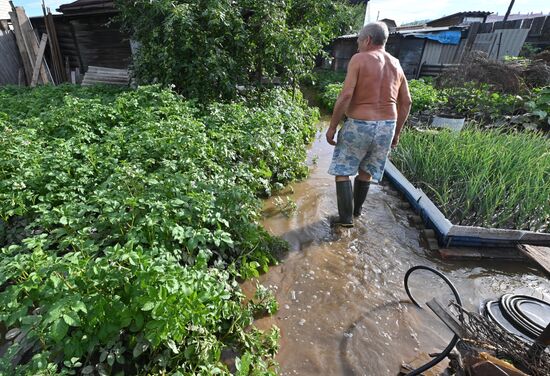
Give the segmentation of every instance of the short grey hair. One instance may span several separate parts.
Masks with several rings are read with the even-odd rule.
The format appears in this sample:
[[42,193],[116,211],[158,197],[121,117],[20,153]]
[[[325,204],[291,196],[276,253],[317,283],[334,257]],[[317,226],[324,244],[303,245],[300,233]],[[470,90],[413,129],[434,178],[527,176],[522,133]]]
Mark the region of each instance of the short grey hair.
[[358,36],[359,41],[365,40],[367,37],[371,37],[372,43],[375,45],[385,45],[389,35],[389,31],[387,25],[382,22],[375,22],[367,24],[363,27]]

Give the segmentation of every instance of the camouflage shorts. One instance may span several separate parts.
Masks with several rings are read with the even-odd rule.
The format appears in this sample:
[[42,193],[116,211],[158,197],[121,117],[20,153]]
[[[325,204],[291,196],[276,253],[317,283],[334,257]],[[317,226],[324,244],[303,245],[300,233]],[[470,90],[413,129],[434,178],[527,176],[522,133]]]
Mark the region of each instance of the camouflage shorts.
[[368,121],[348,118],[341,129],[339,130],[331,164],[328,171],[329,174],[337,176],[352,176],[357,174],[359,168],[372,176],[373,181],[379,182],[382,178],[386,161],[389,153],[396,126],[396,120]]

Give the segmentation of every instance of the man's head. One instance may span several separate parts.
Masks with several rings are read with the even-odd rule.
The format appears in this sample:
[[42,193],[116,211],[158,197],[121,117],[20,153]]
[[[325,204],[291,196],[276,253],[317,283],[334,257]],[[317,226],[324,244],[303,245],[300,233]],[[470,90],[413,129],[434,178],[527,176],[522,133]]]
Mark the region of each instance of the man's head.
[[364,47],[383,47],[388,39],[389,33],[388,29],[385,23],[379,22],[375,22],[367,24],[363,27],[358,36],[358,43],[360,51]]

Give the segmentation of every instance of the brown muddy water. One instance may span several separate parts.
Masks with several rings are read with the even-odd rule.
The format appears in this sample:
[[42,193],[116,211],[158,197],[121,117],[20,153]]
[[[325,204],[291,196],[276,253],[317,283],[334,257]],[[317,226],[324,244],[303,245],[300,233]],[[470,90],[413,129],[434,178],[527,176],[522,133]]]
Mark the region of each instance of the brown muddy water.
[[[468,262],[444,261],[420,245],[419,230],[409,224],[408,217],[412,213],[395,189],[387,182],[371,186],[362,217],[355,221],[355,228],[336,232],[329,225],[329,216],[337,213],[334,179],[326,173],[332,153],[332,147],[326,143],[321,131],[310,149],[308,159],[312,174],[307,180],[293,185],[289,193],[266,201],[264,225],[269,232],[288,241],[292,249],[281,262],[259,278],[259,282],[273,291],[279,303],[279,311],[274,315],[257,321],[256,325],[264,329],[276,324],[281,330],[281,347],[277,357],[281,375],[396,375],[402,361],[409,361],[421,353],[430,353],[442,350],[452,337],[451,333],[430,311],[417,309],[408,300],[403,288],[403,276],[409,268],[419,264],[434,267],[448,276],[457,288],[467,309],[477,310],[482,300],[497,297],[506,292],[527,294],[546,299],[550,299],[550,282],[533,267],[515,262],[476,261]],[[441,282],[427,272],[414,272],[410,285],[414,296],[421,304],[435,297],[448,301],[448,291]],[[279,210],[288,197],[296,204],[296,212],[284,214]],[[253,290],[254,281],[247,281],[243,287],[246,293]],[[324,129],[328,124],[324,120],[319,126]]]

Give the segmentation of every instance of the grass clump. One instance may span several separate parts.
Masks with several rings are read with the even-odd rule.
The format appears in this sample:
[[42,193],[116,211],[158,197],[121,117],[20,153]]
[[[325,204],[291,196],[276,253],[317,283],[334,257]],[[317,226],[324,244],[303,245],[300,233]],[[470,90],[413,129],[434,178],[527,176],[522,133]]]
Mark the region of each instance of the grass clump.
[[467,129],[459,133],[445,132],[421,132],[413,130],[406,130],[401,137],[400,146],[392,154],[392,161],[405,175],[414,184],[425,191],[448,218],[455,224],[549,232],[550,228],[550,140],[540,133],[528,132],[503,133],[496,130]]

